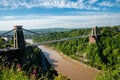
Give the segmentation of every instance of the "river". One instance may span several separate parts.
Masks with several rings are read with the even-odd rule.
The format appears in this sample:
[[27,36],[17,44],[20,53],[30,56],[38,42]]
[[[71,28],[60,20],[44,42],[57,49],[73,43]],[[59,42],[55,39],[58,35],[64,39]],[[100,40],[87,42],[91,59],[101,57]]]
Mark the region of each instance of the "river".
[[[39,45],[37,46],[41,49],[45,56],[52,65],[52,67],[54,67],[57,71],[59,73],[63,75],[68,77],[69,78],[73,80],[94,80],[98,72],[99,71],[95,69],[87,66],[87,65],[81,63],[69,58],[69,57],[66,56],[61,54],[61,53],[56,50],[52,49],[54,48],[47,47],[43,45]],[[27,42],[31,43],[31,40],[27,40]]]

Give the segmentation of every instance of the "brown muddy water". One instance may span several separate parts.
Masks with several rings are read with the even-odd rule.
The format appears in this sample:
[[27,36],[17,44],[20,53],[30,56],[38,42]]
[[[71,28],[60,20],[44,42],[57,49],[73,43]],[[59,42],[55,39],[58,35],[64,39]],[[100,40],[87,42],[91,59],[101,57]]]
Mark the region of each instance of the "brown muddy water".
[[72,80],[94,80],[97,75],[97,74],[99,71],[86,65],[76,61],[62,54],[56,50],[55,50],[52,48],[41,45],[42,46],[38,46],[44,53],[44,54],[48,60],[52,65],[52,67],[54,67],[57,71],[59,73],[65,76],[66,76]]

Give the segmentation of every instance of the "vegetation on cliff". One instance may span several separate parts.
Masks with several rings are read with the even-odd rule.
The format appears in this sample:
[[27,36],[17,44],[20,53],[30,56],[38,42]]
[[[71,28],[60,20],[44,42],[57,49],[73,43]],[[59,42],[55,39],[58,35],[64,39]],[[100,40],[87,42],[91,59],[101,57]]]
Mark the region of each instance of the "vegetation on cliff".
[[[53,47],[58,50],[62,52],[66,55],[67,55],[74,59],[82,62],[86,64],[96,68],[103,71],[103,76],[98,76],[97,80],[107,80],[111,79],[113,80],[120,79],[120,31],[119,33],[120,26],[114,26],[112,27],[101,27],[98,29],[98,33],[101,35],[97,42],[93,44],[89,43],[89,39],[87,38],[75,39],[68,41],[63,42],[59,42],[52,44],[48,45],[52,47]],[[64,32],[54,33],[47,35],[39,37],[37,36],[34,37],[34,41],[39,42],[59,39],[69,37],[83,35],[90,35],[91,31],[91,29],[77,29],[79,30],[75,30]]]
[[0,52],[0,80],[56,80],[58,78],[61,80],[63,79],[68,80],[69,80],[69,79],[63,76],[59,75],[58,74],[55,70],[51,68],[51,66],[44,56],[41,50],[35,46],[31,47],[33,46],[29,46],[24,49],[17,49],[17,50],[15,49],[7,51],[4,51]]

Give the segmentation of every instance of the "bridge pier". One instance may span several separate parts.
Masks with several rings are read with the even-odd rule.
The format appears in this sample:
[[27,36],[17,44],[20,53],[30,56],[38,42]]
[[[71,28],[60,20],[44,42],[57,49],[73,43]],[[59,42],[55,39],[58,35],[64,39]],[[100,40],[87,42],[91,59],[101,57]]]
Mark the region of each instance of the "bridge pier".
[[25,48],[25,44],[23,32],[22,26],[14,26],[14,48],[20,49],[18,48],[22,49],[20,48]]

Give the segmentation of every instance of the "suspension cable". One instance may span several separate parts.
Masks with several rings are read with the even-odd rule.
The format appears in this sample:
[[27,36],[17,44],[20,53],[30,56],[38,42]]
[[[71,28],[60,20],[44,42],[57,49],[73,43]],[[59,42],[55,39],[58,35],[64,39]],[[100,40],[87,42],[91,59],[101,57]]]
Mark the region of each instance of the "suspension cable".
[[7,32],[0,35],[0,37],[1,37],[13,31],[14,29],[8,31]]
[[23,30],[24,30],[31,33],[38,35],[42,35],[42,34],[31,31],[23,28]]
[[28,30],[23,28],[23,30],[24,30],[31,33],[38,35],[42,35],[55,33],[56,32],[46,33],[39,33],[32,31]]

